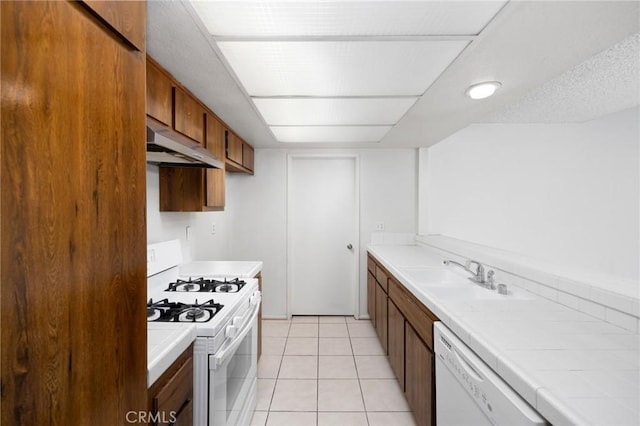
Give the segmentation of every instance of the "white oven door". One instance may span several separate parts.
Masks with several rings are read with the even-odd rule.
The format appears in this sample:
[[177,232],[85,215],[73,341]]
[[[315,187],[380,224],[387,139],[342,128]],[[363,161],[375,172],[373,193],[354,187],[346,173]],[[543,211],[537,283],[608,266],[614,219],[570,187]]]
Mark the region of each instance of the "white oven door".
[[216,355],[209,355],[209,425],[222,426],[235,426],[249,421],[248,417],[255,408],[256,400],[257,366],[257,314],[260,301],[260,297],[258,292],[257,302],[252,298],[252,309],[248,309],[244,316],[235,318],[232,325],[228,327],[227,333],[228,339]]

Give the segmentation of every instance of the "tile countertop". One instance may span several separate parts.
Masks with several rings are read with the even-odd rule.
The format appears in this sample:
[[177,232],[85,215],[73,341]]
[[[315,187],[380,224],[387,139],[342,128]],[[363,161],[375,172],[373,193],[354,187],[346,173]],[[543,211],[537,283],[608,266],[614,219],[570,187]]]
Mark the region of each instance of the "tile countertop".
[[195,325],[186,323],[161,323],[153,322],[147,324],[147,355],[148,377],[148,388],[153,384],[189,346],[193,342],[196,337],[196,329]]
[[464,300],[440,299],[427,287],[418,287],[402,269],[414,267],[442,267],[441,258],[423,245],[371,245],[367,249],[376,259],[513,388],[552,424],[634,425],[640,424],[640,338],[637,334],[527,292],[526,300]]

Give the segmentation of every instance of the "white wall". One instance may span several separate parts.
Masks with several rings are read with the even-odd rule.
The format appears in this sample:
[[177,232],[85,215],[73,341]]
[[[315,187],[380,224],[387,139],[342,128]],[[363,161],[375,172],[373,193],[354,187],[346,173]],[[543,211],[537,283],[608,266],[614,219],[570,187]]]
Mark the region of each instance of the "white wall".
[[[287,230],[286,212],[287,208],[287,150],[256,149],[255,154],[256,176],[229,176],[227,184],[228,205],[233,216],[232,258],[241,259],[258,259],[264,261],[263,302],[264,315],[268,317],[282,317],[286,316],[287,274],[286,254]],[[392,150],[369,150],[349,151],[358,153],[360,160],[360,306],[362,314],[366,313],[366,263],[366,247],[377,222],[384,222],[386,232],[415,233],[416,213],[416,150],[410,149]],[[312,152],[331,152],[325,150]]]
[[[147,241],[151,243],[177,238],[181,240],[185,260],[260,260],[264,262],[263,275],[263,314],[268,317],[282,317],[286,316],[287,274],[287,150],[255,149],[255,176],[227,173],[226,194],[226,207],[224,212],[172,213],[159,211],[159,176],[158,167],[147,164]],[[400,233],[415,233],[416,215],[416,149],[398,149],[394,150],[371,150],[349,151],[358,153],[360,160],[360,311],[366,315],[366,249],[377,222],[384,222],[385,232]],[[186,240],[186,226],[192,226],[192,236],[190,241]],[[216,223],[216,234],[211,234],[212,223]],[[325,150],[315,150],[313,152],[329,152]]]
[[638,280],[640,255],[639,246],[639,153],[640,135],[637,107],[581,124],[483,124],[471,125],[421,153],[421,161],[426,160],[420,171],[420,195],[422,208],[419,215],[421,233],[439,234],[549,261],[573,268]]
[[[230,217],[228,211],[222,212],[199,212],[195,213],[159,212],[159,167],[147,163],[147,243],[153,243],[180,238],[184,260],[209,259],[224,260],[230,256],[229,240],[230,226],[229,227]],[[186,240],[186,227],[191,226],[192,230],[190,242]],[[216,223],[217,231],[215,235],[211,233],[212,223]]]

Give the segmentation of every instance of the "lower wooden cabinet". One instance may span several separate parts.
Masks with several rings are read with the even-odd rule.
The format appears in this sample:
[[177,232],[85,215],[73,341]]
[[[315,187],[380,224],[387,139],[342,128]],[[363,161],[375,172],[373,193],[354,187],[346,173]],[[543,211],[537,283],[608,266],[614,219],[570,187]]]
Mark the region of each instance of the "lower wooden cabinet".
[[[435,369],[433,349],[433,324],[438,318],[390,274],[377,264],[374,258],[369,255],[367,264],[368,274],[367,286],[369,315],[395,375],[413,413],[418,426],[429,426],[435,424]],[[386,289],[378,282],[378,277],[386,281]]]
[[393,302],[389,299],[388,304],[388,356],[391,367],[400,385],[401,389],[405,390],[405,318]]
[[149,389],[148,393],[149,403],[149,424],[153,426],[165,424],[193,426],[193,345],[191,345],[163,374]]
[[388,334],[387,336],[388,328],[388,311],[387,313],[388,305],[388,297],[381,285],[377,282],[375,295],[376,307],[376,321],[375,325],[376,331],[385,353],[386,355],[388,348]]
[[367,308],[370,319],[375,328],[375,296],[376,284],[375,277],[370,270],[367,274]]
[[228,131],[226,135],[226,170],[229,172],[244,173],[252,175],[254,174],[254,148],[232,132]]
[[434,407],[434,356],[430,349],[420,338],[411,325],[407,324],[405,328],[405,365],[406,371],[405,394],[409,405],[414,415],[417,425],[430,425],[435,424]]

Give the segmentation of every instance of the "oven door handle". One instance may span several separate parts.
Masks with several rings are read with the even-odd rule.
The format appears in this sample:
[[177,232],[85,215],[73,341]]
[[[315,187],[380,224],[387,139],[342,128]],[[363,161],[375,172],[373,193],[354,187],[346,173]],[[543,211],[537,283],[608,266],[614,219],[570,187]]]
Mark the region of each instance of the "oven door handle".
[[256,305],[250,317],[244,324],[244,326],[240,332],[236,336],[227,346],[226,348],[219,350],[216,354],[211,357],[213,360],[213,364],[209,367],[214,370],[223,363],[223,361],[228,353],[233,353],[253,327],[253,323],[257,316],[260,309],[261,296],[260,292],[255,292],[251,299],[251,303]]

